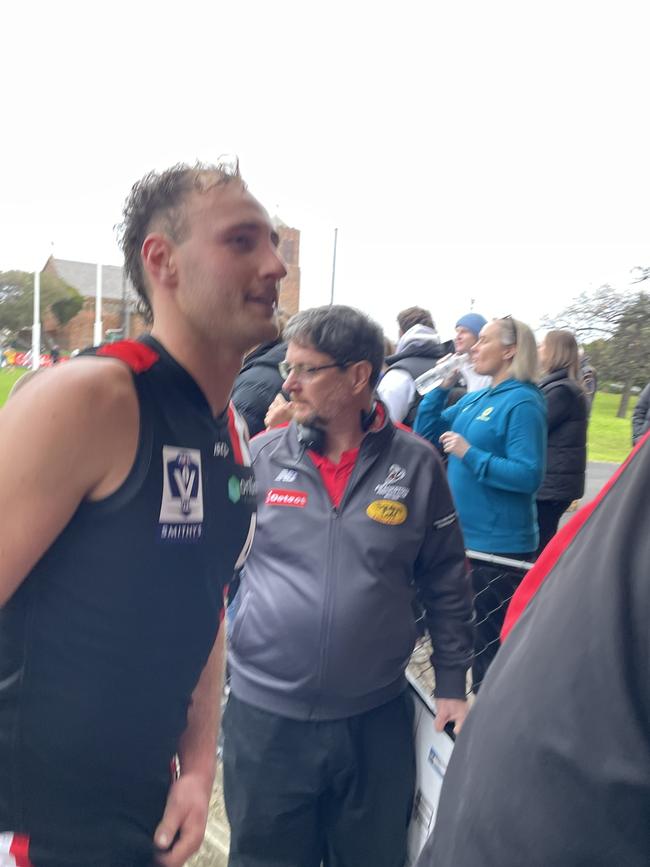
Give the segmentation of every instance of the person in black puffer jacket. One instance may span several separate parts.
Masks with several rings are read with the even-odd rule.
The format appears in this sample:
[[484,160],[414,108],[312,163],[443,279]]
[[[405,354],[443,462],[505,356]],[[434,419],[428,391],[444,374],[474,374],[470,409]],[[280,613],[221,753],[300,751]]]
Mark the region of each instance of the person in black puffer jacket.
[[252,350],[246,357],[240,372],[235,380],[231,398],[237,409],[244,418],[251,438],[265,429],[265,417],[271,403],[281,390],[284,382],[279,372],[278,365],[285,359],[286,347],[282,334],[289,316],[280,308],[277,313],[279,335],[275,340],[261,345]]
[[581,498],[584,492],[586,464],[586,441],[588,418],[587,399],[579,381],[578,347],[572,332],[561,330],[553,330],[548,333],[539,347],[539,358],[543,376],[539,384],[547,402],[548,435],[546,476],[537,494],[537,504],[540,535],[539,554],[556,532],[560,518],[572,501]]

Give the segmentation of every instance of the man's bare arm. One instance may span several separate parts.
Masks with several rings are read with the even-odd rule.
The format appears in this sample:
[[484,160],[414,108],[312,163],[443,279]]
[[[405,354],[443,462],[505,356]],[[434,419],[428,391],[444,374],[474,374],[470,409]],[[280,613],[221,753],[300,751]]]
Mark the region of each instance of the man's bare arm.
[[67,524],[82,500],[103,498],[118,488],[128,474],[136,453],[139,429],[139,411],[131,374],[122,363],[113,359],[81,359],[44,373],[25,386],[0,411],[0,513],[3,517],[0,529],[0,606],[5,603]]
[[181,775],[171,786],[164,814],[154,836],[154,841],[159,850],[170,850],[158,856],[158,863],[164,867],[180,867],[200,846],[204,836],[210,798],[216,766],[216,750],[220,716],[220,703],[225,656],[225,627],[222,623],[212,651],[193,694],[188,716],[188,723],[180,742],[179,751]]

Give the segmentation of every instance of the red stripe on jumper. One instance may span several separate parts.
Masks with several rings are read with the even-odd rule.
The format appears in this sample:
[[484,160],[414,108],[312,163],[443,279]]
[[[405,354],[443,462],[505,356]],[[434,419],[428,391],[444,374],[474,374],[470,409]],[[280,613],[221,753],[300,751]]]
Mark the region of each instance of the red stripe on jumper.
[[231,403],[228,408],[228,427],[230,439],[233,450],[233,454],[235,461],[238,465],[243,466],[244,464],[242,445],[239,432],[237,428],[235,416],[235,411]]
[[627,458],[601,490],[595,499],[578,511],[574,516],[552,539],[545,548],[533,567],[524,578],[512,598],[505,617],[500,637],[503,642],[549,573],[553,569],[563,553],[572,543],[581,529],[625,470],[639,449],[650,437],[649,431],[630,453]]
[[150,347],[138,341],[130,340],[126,340],[100,346],[97,350],[96,354],[102,356],[113,357],[123,361],[136,373],[141,373],[152,367],[155,362],[159,359],[158,353]]
[[21,834],[14,834],[12,842],[9,851],[14,858],[17,867],[33,867],[28,855],[29,845],[29,836]]

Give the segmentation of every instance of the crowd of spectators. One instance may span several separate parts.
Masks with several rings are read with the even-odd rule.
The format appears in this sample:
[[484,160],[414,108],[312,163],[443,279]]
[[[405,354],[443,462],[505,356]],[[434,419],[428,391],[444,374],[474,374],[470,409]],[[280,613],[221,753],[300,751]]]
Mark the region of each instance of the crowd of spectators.
[[[414,788],[413,708],[404,677],[416,637],[413,609],[421,610],[431,642],[436,729],[460,735],[447,772],[435,832],[421,855],[420,867],[647,865],[650,846],[647,523],[649,389],[642,394],[634,419],[635,450],[605,490],[557,534],[560,515],[584,490],[587,420],[596,377],[570,333],[552,330],[537,347],[531,328],[511,315],[487,320],[473,311],[458,316],[454,338],[442,342],[429,311],[412,307],[400,313],[397,349],[385,358],[385,336],[367,314],[338,304],[301,312],[277,331],[278,284],[286,273],[273,223],[232,166],[180,166],[147,175],[133,187],[125,206],[122,242],[128,273],[153,323],[151,334],[92,349],[83,358],[22,380],[0,416],[0,503],[3,517],[0,570],[0,863],[41,867],[82,864],[181,867],[202,841],[215,770],[225,635],[223,605],[233,575],[241,578],[229,630],[230,692],[224,720],[224,793],[232,834],[229,867],[403,867]],[[487,601],[492,591],[513,597],[508,611]],[[537,561],[524,579],[506,567]],[[467,673],[471,667],[475,701],[470,713]],[[466,548],[484,565],[468,570]],[[477,637],[491,650],[477,655]]]

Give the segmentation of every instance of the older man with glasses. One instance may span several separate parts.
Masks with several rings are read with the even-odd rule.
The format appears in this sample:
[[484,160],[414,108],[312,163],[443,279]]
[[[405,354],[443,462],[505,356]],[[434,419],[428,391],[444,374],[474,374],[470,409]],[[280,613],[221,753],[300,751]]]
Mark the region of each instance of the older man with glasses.
[[293,407],[292,423],[257,436],[251,443],[258,490],[258,529],[242,574],[239,609],[234,622],[230,651],[231,693],[224,720],[224,786],[231,831],[230,867],[349,865],[353,867],[402,867],[405,858],[407,826],[414,790],[413,718],[403,674],[416,637],[411,604],[416,593],[425,609],[434,645],[438,729],[453,721],[458,731],[466,715],[465,678],[472,647],[472,606],[462,538],[439,457],[427,443],[393,424],[373,392],[383,362],[383,336],[379,327],[352,307],[331,306],[298,313],[287,326],[288,353],[281,368]]

